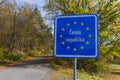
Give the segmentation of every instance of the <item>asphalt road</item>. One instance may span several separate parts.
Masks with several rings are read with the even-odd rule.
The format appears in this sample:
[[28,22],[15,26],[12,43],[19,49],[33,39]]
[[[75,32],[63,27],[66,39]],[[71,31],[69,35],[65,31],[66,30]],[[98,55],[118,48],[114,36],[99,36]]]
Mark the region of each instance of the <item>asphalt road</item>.
[[53,70],[48,66],[50,66],[49,62],[51,58],[50,58],[46,56],[41,56],[43,57],[39,57],[33,60],[27,61],[19,64],[12,67],[11,67],[4,69],[0,70],[0,80],[45,80],[45,76],[46,77],[48,72]]

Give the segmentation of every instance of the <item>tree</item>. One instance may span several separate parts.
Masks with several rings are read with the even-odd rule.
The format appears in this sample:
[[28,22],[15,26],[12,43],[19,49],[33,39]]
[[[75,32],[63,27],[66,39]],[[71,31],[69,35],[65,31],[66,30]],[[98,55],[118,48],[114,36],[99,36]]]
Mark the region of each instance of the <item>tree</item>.
[[52,41],[52,37],[51,28],[46,25],[42,17],[41,18],[41,14],[37,7],[32,9],[30,5],[26,3],[22,6],[18,6],[18,5],[15,0],[11,3],[11,2],[4,0],[6,1],[1,4],[0,5],[0,37],[0,47],[7,49],[10,51],[13,51],[18,50],[23,52],[28,53],[31,51],[35,51],[33,50],[44,52],[49,52],[51,49]]
[[46,25],[42,17],[41,16],[40,12],[37,7],[38,6],[36,6],[33,11],[35,21],[35,25],[34,25],[36,28],[37,32],[35,34],[34,41],[35,39],[34,43],[36,44],[33,44],[37,46],[35,47],[43,52],[46,52],[51,50],[52,44],[52,36],[51,31],[52,33],[51,29],[52,30],[49,26],[48,28],[48,25]]
[[[115,35],[120,35],[116,30],[114,29],[119,27],[116,25],[120,25],[120,23],[118,22],[120,19],[120,2],[117,0],[101,0],[103,1],[99,0],[48,0],[47,4],[44,7],[44,8],[48,13],[49,16],[52,21],[53,19],[56,15],[63,14],[61,15],[78,14],[98,14],[99,18],[99,48],[100,46],[99,53],[99,59],[95,60],[87,60],[87,62],[83,63],[81,66],[88,63],[92,63],[98,61],[103,61],[105,62],[109,60],[109,61],[113,61],[112,60],[109,56],[115,56],[110,54],[113,54],[110,52],[111,50],[114,51],[113,46],[117,44],[117,42],[116,41],[120,38],[114,39]],[[95,67],[94,65],[93,67]]]

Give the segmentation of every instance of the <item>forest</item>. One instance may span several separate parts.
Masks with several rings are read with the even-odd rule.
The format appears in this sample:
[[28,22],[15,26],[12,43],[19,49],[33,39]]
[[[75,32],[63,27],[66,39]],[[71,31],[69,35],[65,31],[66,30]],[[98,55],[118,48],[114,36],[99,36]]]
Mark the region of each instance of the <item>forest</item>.
[[53,38],[51,31],[52,33],[52,28],[50,27],[46,24],[41,16],[41,14],[37,7],[32,8],[29,4],[25,3],[21,6],[18,5],[15,0],[12,2],[5,0],[1,0],[0,5],[0,64],[2,64],[17,60],[18,60],[25,57],[26,56],[33,56],[40,55],[46,53],[50,53],[52,48],[52,36]]

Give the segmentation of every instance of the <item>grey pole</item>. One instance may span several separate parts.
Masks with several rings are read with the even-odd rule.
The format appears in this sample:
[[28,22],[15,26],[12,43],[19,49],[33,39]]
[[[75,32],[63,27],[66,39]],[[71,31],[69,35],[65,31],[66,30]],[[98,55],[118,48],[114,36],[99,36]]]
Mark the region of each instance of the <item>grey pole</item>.
[[74,58],[74,75],[73,80],[77,80],[77,58]]

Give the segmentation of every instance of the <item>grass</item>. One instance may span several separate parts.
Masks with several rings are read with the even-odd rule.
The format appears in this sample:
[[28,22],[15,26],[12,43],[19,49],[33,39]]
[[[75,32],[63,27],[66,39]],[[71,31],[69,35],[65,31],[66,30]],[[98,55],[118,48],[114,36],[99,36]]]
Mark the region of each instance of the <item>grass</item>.
[[110,67],[114,69],[120,69],[120,65],[118,64],[110,64]]
[[116,74],[120,74],[120,65],[118,64],[109,64],[111,69],[112,73]]
[[38,56],[43,55],[43,53],[42,52],[34,51],[30,51],[30,53],[28,54],[26,54],[17,50],[13,52],[14,51],[9,51],[2,48],[0,48],[0,66],[2,66],[16,62],[23,61],[21,60],[29,59],[29,57]]
[[0,48],[0,65],[3,65],[13,62],[20,60],[22,60],[24,57],[25,56],[21,53],[17,53],[8,51]]
[[[45,80],[73,80],[73,69],[68,68],[64,68],[56,65],[52,65],[53,68],[56,69],[55,71],[51,72],[48,73],[48,75]],[[87,73],[83,70],[81,71],[77,71],[77,80],[103,80],[103,79],[97,76],[93,75],[91,75]]]

